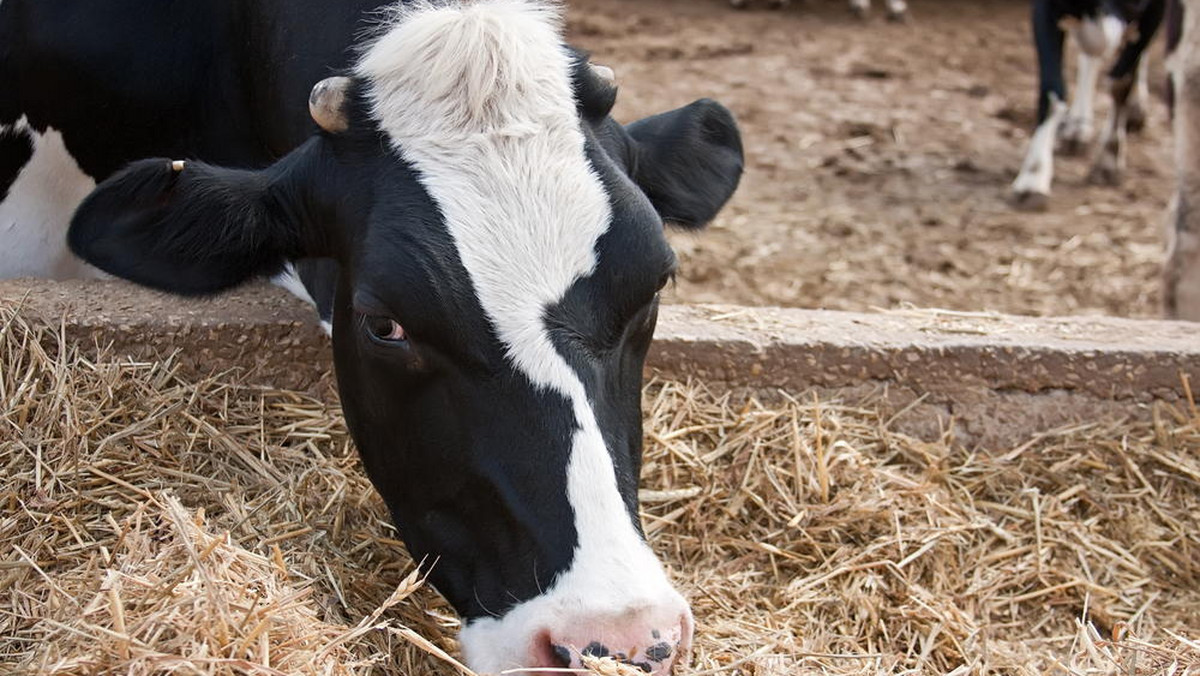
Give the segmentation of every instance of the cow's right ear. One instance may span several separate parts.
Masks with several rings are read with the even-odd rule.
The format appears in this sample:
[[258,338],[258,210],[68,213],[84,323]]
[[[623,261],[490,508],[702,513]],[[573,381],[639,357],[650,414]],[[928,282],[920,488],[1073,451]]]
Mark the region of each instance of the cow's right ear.
[[254,277],[277,273],[287,259],[324,254],[316,229],[305,187],[305,156],[311,141],[269,168],[259,171],[228,169],[197,162],[172,161],[164,158],[137,161],[101,183],[80,205],[72,219],[68,237],[70,248],[81,258],[110,274],[164,291],[187,295],[211,294],[233,287]]

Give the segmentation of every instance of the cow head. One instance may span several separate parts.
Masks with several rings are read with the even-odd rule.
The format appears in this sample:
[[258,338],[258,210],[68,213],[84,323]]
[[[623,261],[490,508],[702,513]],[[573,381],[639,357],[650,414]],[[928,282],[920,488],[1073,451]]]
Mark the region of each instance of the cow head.
[[663,233],[664,223],[700,228],[731,196],[742,172],[742,143],[730,113],[708,100],[624,126],[608,116],[616,95],[611,75],[562,43],[557,12],[543,3],[493,0],[463,5],[429,5],[399,11],[364,50],[352,74],[316,86],[310,108],[323,130],[285,158],[261,172],[162,159],[137,162],[105,182],[81,205],[71,226],[70,245],[79,255],[110,273],[177,294],[210,294],[279,269],[287,259],[319,255],[339,261],[332,341],[343,409],[367,472],[385,500],[413,556],[433,562],[431,580],[464,617],[463,648],[468,664],[480,671],[578,666],[581,654],[610,654],[656,673],[666,673],[691,641],[692,616],[643,538],[636,494],[641,452],[640,384],[644,358],[655,326],[659,291],[674,273],[675,261]]

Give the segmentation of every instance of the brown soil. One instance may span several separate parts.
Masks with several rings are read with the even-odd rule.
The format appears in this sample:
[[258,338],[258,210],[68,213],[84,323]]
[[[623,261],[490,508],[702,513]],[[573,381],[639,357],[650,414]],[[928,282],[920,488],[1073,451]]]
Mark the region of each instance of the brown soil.
[[[1059,157],[1054,195],[1046,213],[1021,213],[1008,206],[1006,190],[1021,162],[1034,117],[1036,70],[1026,2],[1019,0],[915,0],[909,24],[886,23],[880,6],[866,23],[853,19],[843,0],[814,0],[777,12],[761,1],[745,12],[731,10],[724,0],[575,0],[569,7],[571,41],[592,51],[596,61],[614,66],[623,89],[615,115],[626,121],[708,96],[727,104],[740,120],[747,152],[747,173],[735,199],[706,233],[673,235],[682,266],[672,302],[719,302],[858,310],[909,305],[1040,315],[1097,314],[1143,317],[1158,315],[1163,216],[1173,181],[1167,111],[1161,101],[1164,77],[1161,46],[1152,49],[1152,98],[1148,130],[1132,138],[1125,182],[1119,189],[1086,185],[1088,158]],[[1100,93],[1097,127],[1104,123],[1108,96]]]

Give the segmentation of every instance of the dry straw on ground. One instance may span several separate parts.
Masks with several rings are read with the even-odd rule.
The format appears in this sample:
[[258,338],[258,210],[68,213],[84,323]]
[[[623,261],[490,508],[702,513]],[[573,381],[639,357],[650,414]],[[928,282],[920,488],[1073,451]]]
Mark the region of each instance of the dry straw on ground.
[[[647,531],[698,614],[698,639],[692,674],[1168,674],[1200,673],[1200,414],[1159,405],[1154,424],[1097,424],[1041,435],[1016,448],[986,452],[910,439],[889,430],[887,417],[868,403],[850,406],[779,395],[770,403],[678,383],[652,383],[645,392],[647,448],[643,493]],[[147,673],[248,674],[453,674],[455,620],[445,603],[419,581],[379,501],[360,472],[337,408],[302,394],[244,386],[233,373],[191,383],[174,375],[171,363],[135,364],[67,344],[52,330],[30,327],[11,307],[0,312],[0,672],[36,674]]]

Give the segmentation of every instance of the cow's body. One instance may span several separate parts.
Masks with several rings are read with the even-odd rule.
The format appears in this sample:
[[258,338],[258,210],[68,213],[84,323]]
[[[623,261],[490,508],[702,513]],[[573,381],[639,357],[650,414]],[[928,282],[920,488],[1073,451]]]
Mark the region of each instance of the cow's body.
[[[903,21],[907,19],[908,5],[906,0],[884,0],[888,19],[892,21]],[[852,12],[860,18],[864,18],[870,13],[871,0],[849,0],[849,5]],[[729,0],[731,6],[738,9],[748,8],[752,0]],[[768,0],[768,5],[775,8],[783,8],[791,4],[791,0]]]
[[[1055,146],[1061,139],[1064,150],[1078,152],[1089,145],[1094,132],[1094,97],[1101,70],[1115,57],[1109,76],[1113,105],[1098,145],[1098,150],[1089,177],[1090,181],[1113,184],[1119,182],[1125,165],[1125,139],[1127,129],[1139,129],[1143,123],[1147,94],[1145,62],[1142,57],[1162,21],[1166,0],[1032,0],[1032,22],[1039,69],[1038,124],[1020,171],[1011,188],[1016,205],[1026,208],[1043,208],[1051,192]],[[1063,73],[1064,23],[1075,23],[1072,31],[1079,48],[1076,91],[1070,105],[1066,105],[1066,87]]]
[[1177,188],[1170,207],[1166,226],[1169,245],[1164,272],[1164,310],[1169,318],[1200,321],[1200,43],[1200,3],[1195,0],[1171,0],[1168,36],[1170,54],[1171,92],[1177,175]]
[[645,541],[636,509],[641,443],[640,392],[642,365],[656,323],[658,292],[675,270],[663,225],[702,228],[733,193],[743,168],[740,135],[729,111],[707,99],[625,126],[608,116],[617,96],[611,73],[562,43],[559,10],[539,0],[428,1],[375,13],[370,37],[349,48],[371,3],[223,0],[161,2],[0,0],[0,84],[7,145],[0,145],[0,167],[24,187],[27,139],[60,137],[87,181],[103,179],[76,209],[67,235],[72,251],[106,273],[181,295],[206,295],[282,269],[291,260],[334,260],[315,269],[337,284],[309,286],[331,310],[333,347],[342,405],[365,467],[415,557],[431,563],[430,579],[464,617],[463,651],[476,671],[580,667],[583,654],[610,654],[655,674],[668,674],[691,643],[692,615]]
[[[68,251],[65,234],[72,211],[93,187],[129,162],[149,155],[194,158],[225,165],[253,168],[266,166],[297,146],[317,129],[303,104],[314,82],[349,66],[355,33],[364,29],[366,14],[388,4],[379,0],[354,0],[326,3],[253,0],[136,2],[131,0],[41,2],[4,0],[0,9],[0,157],[0,278],[27,276],[58,278],[95,277],[101,274]],[[330,280],[306,275],[317,297]],[[284,277],[295,293],[306,294],[295,278]]]

